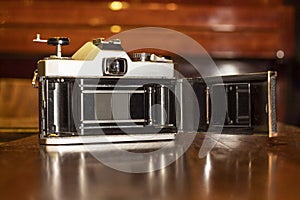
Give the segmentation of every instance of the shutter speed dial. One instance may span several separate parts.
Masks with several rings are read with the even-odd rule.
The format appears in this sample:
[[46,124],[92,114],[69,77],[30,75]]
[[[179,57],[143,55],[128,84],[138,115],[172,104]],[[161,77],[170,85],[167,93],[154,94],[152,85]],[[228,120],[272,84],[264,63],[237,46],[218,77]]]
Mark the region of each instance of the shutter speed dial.
[[139,61],[143,62],[147,61],[154,62],[163,62],[172,63],[173,61],[164,57],[155,55],[156,54],[144,53],[135,53],[131,55],[132,60],[135,61]]

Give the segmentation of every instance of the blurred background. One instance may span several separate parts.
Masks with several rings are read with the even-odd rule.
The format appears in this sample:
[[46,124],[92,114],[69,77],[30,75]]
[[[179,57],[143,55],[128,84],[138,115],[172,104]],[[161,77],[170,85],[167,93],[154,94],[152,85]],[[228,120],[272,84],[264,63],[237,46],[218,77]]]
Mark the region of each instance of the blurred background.
[[[191,37],[200,43],[213,58],[222,74],[237,74],[249,72],[259,72],[269,70],[278,70],[277,107],[279,121],[300,126],[300,79],[299,59],[300,55],[300,30],[296,23],[300,20],[299,8],[300,4],[297,0],[164,0],[137,0],[123,1],[89,0],[0,0],[0,128],[5,129],[16,127],[30,130],[38,128],[38,104],[37,89],[31,88],[31,79],[38,60],[55,53],[55,47],[34,43],[32,41],[38,32],[45,39],[56,36],[70,37],[71,45],[63,47],[63,56],[70,56],[86,42],[95,38],[103,37],[107,38],[122,31],[140,27],[164,27],[179,31]],[[189,68],[182,65],[178,68],[183,74],[193,75]]]

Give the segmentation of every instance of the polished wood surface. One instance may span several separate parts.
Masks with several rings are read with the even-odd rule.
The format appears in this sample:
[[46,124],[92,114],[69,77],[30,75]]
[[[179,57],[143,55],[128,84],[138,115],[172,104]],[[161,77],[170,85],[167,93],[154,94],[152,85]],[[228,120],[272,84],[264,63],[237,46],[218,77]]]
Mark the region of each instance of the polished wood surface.
[[31,43],[37,32],[44,37],[66,36],[71,38],[71,45],[63,48],[66,55],[72,54],[87,41],[94,38],[103,37],[107,38],[115,34],[111,30],[111,26],[118,25],[122,31],[140,27],[152,27],[150,26],[169,28],[183,33],[191,37],[201,44],[213,57],[224,58],[267,58],[274,59],[278,50],[284,51],[286,57],[292,57],[294,53],[293,42],[293,17],[294,13],[292,7],[284,6],[277,1],[264,1],[264,5],[256,3],[250,6],[247,2],[243,5],[239,4],[230,6],[218,5],[211,5],[203,3],[181,3],[175,4],[142,2],[138,3],[131,3],[123,9],[116,11],[109,9],[109,3],[90,1],[85,2],[73,1],[63,1],[58,3],[54,1],[0,1],[1,26],[0,37],[0,52],[14,54],[48,55],[55,52],[54,47]]
[[[286,200],[299,198],[300,171],[300,132],[299,128],[278,124],[281,136],[276,139],[270,139],[266,136],[244,135],[227,135],[215,136],[198,134],[186,153],[167,167],[153,172],[136,174],[121,172],[106,166],[93,157],[88,151],[70,151],[66,150],[56,151],[50,151],[38,144],[38,139],[36,135],[6,143],[0,144],[0,187],[1,199],[129,199],[210,199],[214,200],[223,199],[249,199]],[[216,143],[213,149],[204,158],[199,158],[198,153],[204,142],[205,136]],[[113,160],[125,164],[129,162],[138,162],[138,160],[130,161],[108,151],[107,155]],[[177,151],[170,154],[161,154],[162,158],[174,155]],[[159,159],[158,162],[163,162],[164,159]],[[153,161],[148,161],[150,167]],[[139,152],[138,147],[134,152]]]

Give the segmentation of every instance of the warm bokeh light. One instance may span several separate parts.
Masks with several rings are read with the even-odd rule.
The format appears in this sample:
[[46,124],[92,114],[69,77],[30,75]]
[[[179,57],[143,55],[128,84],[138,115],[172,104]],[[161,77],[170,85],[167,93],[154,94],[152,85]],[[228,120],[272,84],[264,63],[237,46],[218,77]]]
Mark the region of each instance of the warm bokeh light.
[[166,4],[167,11],[168,10],[173,11],[177,10],[178,6],[177,4],[173,3],[170,3]]
[[276,57],[279,59],[283,59],[285,56],[285,54],[283,50],[278,50],[276,53]]
[[117,25],[114,25],[110,27],[110,31],[113,33],[117,33],[121,32],[122,29],[121,26]]
[[128,8],[129,4],[126,2],[116,1],[112,1],[114,2],[109,3],[109,8],[112,10],[116,11]]

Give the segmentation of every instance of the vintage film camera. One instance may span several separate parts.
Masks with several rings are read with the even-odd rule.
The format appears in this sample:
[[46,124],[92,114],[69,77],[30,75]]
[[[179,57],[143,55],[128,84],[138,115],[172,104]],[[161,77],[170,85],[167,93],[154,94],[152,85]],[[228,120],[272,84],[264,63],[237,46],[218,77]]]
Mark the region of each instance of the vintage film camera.
[[[69,38],[51,38],[43,41],[38,35],[34,42],[45,42],[51,45],[55,45],[57,49],[57,54],[39,61],[32,81],[33,85],[39,88],[39,110],[40,143],[52,145],[61,144],[102,143],[113,142],[127,142],[165,140],[172,140],[178,132],[198,131],[205,132],[224,127],[224,131],[232,133],[266,133],[273,134],[276,130],[276,110],[275,106],[276,72],[271,72],[221,77],[222,83],[218,81],[220,77],[182,79],[174,76],[174,64],[172,60],[147,53],[137,53],[130,56],[123,50],[120,40],[114,40],[106,41],[102,39],[96,39],[83,45],[72,57],[61,57],[61,46],[69,44]],[[222,103],[213,101],[218,98],[220,89],[225,91]],[[218,108],[225,110],[225,120],[218,117]],[[195,112],[195,107],[200,108]]]

